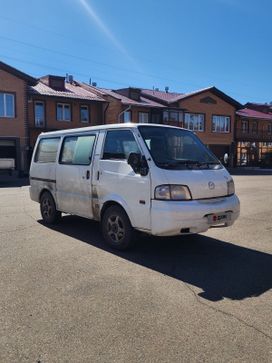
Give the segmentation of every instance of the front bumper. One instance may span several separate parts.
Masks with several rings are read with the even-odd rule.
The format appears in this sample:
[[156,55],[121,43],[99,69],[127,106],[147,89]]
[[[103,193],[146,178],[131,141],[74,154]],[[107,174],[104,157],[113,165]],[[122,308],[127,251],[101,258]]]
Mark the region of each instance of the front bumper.
[[173,201],[164,201],[152,200],[151,213],[151,234],[159,236],[170,236],[184,234],[181,230],[186,230],[186,234],[190,233],[198,233],[206,231],[213,226],[209,221],[208,215],[216,213],[223,213],[228,212],[229,218],[224,224],[225,227],[232,225],[239,216],[240,212],[240,203],[238,197],[235,195],[232,196],[201,200],[183,201],[185,202]]

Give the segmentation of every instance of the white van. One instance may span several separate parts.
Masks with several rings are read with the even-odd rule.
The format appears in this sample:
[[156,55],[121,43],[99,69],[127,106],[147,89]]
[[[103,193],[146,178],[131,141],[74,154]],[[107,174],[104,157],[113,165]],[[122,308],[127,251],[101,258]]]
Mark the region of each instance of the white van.
[[65,130],[43,133],[39,136],[34,151],[30,171],[30,198],[39,203],[43,220],[50,224],[57,222],[63,212],[101,221],[103,235],[106,242],[117,249],[125,249],[131,245],[133,231],[137,230],[156,236],[169,236],[205,232],[211,227],[230,227],[238,217],[240,209],[239,200],[235,194],[234,183],[228,172],[219,161],[204,145],[193,132],[180,128],[154,124],[116,124]]

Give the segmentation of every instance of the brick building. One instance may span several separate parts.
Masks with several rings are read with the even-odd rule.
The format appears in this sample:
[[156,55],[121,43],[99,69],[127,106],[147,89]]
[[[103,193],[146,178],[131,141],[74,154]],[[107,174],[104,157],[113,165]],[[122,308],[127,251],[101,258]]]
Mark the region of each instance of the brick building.
[[82,87],[95,93],[107,101],[108,103],[105,114],[105,123],[130,122],[139,123],[137,122],[146,123],[150,122],[159,123],[160,121],[161,110],[165,108],[165,105],[143,96],[140,89],[131,87],[124,89],[114,90],[96,87],[85,84],[82,84]]
[[64,77],[50,75],[40,78],[35,85],[28,86],[28,105],[30,144],[31,150],[35,144],[38,135],[42,132],[70,128],[75,128],[96,125],[104,123],[104,111],[107,104],[103,98],[92,92],[83,88],[79,82],[73,80],[71,76],[67,79]]
[[165,105],[161,118],[161,122],[164,123],[182,127],[189,129],[195,132],[206,145],[213,151],[216,156],[222,160],[226,152],[230,157],[230,162],[233,163],[235,151],[235,120],[236,110],[241,108],[241,104],[215,87],[211,87],[186,94],[164,92],[156,90],[141,90],[144,96],[161,103]]
[[29,136],[28,113],[27,87],[36,84],[36,79],[0,61],[0,158],[11,158],[15,159],[15,167],[18,172],[27,172],[28,166],[27,162],[29,150]]
[[10,157],[16,160],[16,170],[23,173],[28,171],[30,155],[38,135],[44,131],[54,130],[120,122],[162,123],[186,128],[194,131],[207,146],[222,160],[225,153],[229,154],[231,164],[244,165],[257,165],[265,154],[272,151],[272,105],[248,103],[244,106],[215,87],[208,88],[185,94],[154,89],[143,89],[130,87],[116,90],[101,88],[76,81],[70,76],[66,78],[58,76],[49,75],[36,79],[0,61],[0,157]]
[[236,144],[236,160],[238,166],[257,166],[265,156],[268,153],[272,153],[272,105],[247,103],[244,108],[237,111],[236,116],[236,130],[235,134]]

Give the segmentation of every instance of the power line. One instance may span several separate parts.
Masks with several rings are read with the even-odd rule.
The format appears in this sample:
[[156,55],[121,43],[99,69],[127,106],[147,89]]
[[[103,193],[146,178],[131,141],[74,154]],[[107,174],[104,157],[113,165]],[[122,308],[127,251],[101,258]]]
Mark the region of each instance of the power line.
[[11,38],[2,36],[0,36],[0,38],[6,40],[20,44],[37,49],[38,49],[68,57],[84,61],[94,63],[98,65],[100,65],[112,68],[123,72],[134,73],[150,77],[168,81],[175,82],[174,80],[152,74],[131,70],[123,68],[106,63],[100,62],[92,59],[79,56],[59,51],[29,43]]
[[[46,70],[46,74],[48,71],[48,69],[52,69],[63,73],[63,69],[53,66],[49,66],[44,64],[28,61],[24,60],[14,57],[1,54],[0,55],[2,57],[4,57],[8,59],[14,60],[18,62],[32,65],[40,67]],[[127,86],[127,84],[111,80],[102,78],[98,76],[94,76],[95,79],[107,82],[112,82],[110,83],[118,84],[123,86]],[[86,74],[77,72],[76,71],[72,72],[72,71],[68,73],[71,73],[76,74],[79,76],[85,77],[89,78],[91,76]]]
[[[4,16],[0,15],[0,18],[5,20],[6,21],[16,23],[16,24],[20,24],[26,27],[31,28],[60,37],[67,40],[67,35],[60,33],[47,29],[21,21],[22,20],[17,20]],[[69,37],[70,40],[74,40],[77,44],[80,43],[84,45],[85,48],[86,46],[86,41],[82,41],[82,39],[74,37],[73,38],[70,34]],[[175,69],[179,71],[180,71],[180,68],[174,67],[173,64],[160,63],[159,65],[169,69]],[[138,57],[136,58],[141,59],[148,62],[152,64],[154,64],[154,59],[151,59],[143,57]],[[101,47],[101,44],[100,47],[105,50],[109,48]],[[96,46],[98,45],[94,43],[90,43],[94,45],[92,46]],[[138,73],[136,72],[135,72],[133,73]]]
[[[28,43],[19,41],[11,38],[6,38],[0,35],[0,38],[23,44],[31,47],[47,51],[76,59],[94,63],[104,66],[119,70],[123,72],[133,73],[139,74],[150,77],[150,78],[163,80],[165,81],[177,83],[177,78],[175,80],[146,73],[127,69],[105,63],[100,62],[82,57],[61,52],[47,48],[42,47]],[[54,31],[37,26],[24,22],[20,20],[15,20],[6,16],[0,15],[0,18],[6,21],[13,22],[17,24],[21,24],[26,27],[38,30],[43,32],[50,33],[54,35],[62,38],[67,39],[67,35],[62,34]],[[172,64],[158,63],[158,60],[156,59],[157,64],[161,67],[167,67],[168,69],[181,71],[179,70],[181,69],[176,67]],[[182,81],[182,85],[186,84],[190,86],[198,88],[202,88],[204,86],[202,85],[190,82],[186,82]],[[80,38],[72,37],[69,34],[69,39],[73,39],[75,42],[84,44],[84,47],[86,47],[86,42],[81,40]],[[238,92],[232,92],[232,93],[242,97],[247,97],[252,98],[252,96],[236,93]],[[141,57],[139,58],[148,62],[154,63],[154,60],[146,58]],[[220,76],[222,81],[230,83],[230,79],[222,79],[222,76]],[[110,81],[111,83],[121,84],[120,82]],[[242,83],[246,88],[249,84]],[[105,47],[101,47],[105,49]],[[94,43],[91,44],[95,45]],[[241,84],[241,82],[238,83]]]
[[[4,57],[8,59],[14,60],[20,63],[23,63],[32,65],[37,66],[43,69],[45,69],[45,73],[48,73],[48,69],[52,69],[57,71],[63,73],[63,69],[54,66],[50,66],[43,64],[24,60],[14,57],[1,54],[0,53],[0,57]],[[104,82],[109,82],[116,85],[124,87],[128,87],[128,84],[126,83],[115,81],[110,79],[106,79],[99,76],[94,75],[93,78]],[[90,75],[85,73],[80,73],[76,71],[72,71],[69,73],[77,74],[78,76],[85,77],[89,80]],[[251,96],[235,92],[231,92],[232,94],[236,94],[237,96],[246,97],[249,99],[254,99],[254,98],[251,94]],[[144,88],[142,87],[143,86],[130,84],[130,86],[138,87],[140,88]],[[205,88],[203,87],[198,87],[201,88]]]

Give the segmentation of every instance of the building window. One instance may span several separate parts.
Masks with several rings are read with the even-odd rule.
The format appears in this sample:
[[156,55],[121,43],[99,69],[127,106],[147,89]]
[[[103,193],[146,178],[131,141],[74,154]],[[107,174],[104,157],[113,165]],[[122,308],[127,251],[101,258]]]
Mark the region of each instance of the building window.
[[85,105],[81,105],[80,108],[80,121],[84,123],[89,123],[89,107]]
[[139,123],[148,123],[149,121],[149,113],[147,112],[139,112],[139,116],[138,119]]
[[70,104],[57,103],[57,120],[60,121],[71,121],[71,108]]
[[9,93],[0,93],[0,117],[14,118],[15,116],[15,108],[14,95]]
[[242,133],[248,133],[248,121],[244,120],[243,119],[241,124],[242,128]]
[[212,132],[223,133],[229,133],[230,131],[230,122],[231,118],[228,116],[223,116],[216,115],[212,116]]
[[272,123],[269,123],[268,126],[268,134],[271,135],[272,133]]
[[183,116],[182,118],[183,113],[175,110],[167,110],[163,112],[163,121],[166,122],[182,122],[183,120]]
[[185,113],[184,116],[184,128],[194,131],[204,132],[204,114],[189,113]]
[[123,121],[124,123],[128,123],[132,121],[132,114],[130,110],[129,111],[125,111],[123,114]]
[[45,123],[45,111],[44,102],[38,101],[36,101],[35,104],[35,126],[38,127],[43,127]]

